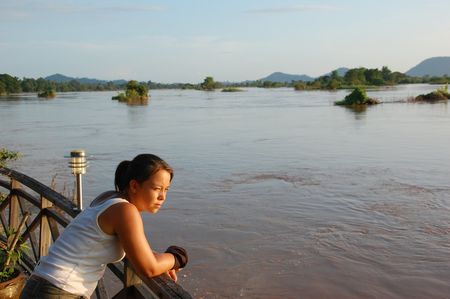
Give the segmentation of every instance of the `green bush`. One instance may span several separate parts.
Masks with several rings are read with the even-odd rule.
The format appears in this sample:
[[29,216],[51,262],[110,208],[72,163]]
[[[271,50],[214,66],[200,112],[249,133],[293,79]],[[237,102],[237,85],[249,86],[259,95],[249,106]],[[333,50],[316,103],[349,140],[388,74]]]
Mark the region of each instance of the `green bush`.
[[127,97],[133,97],[137,94],[139,96],[143,97],[147,97],[148,95],[148,89],[146,85],[144,84],[140,84],[136,81],[135,80],[131,80],[127,83],[126,88],[126,92]]
[[380,102],[379,101],[368,97],[364,88],[360,87],[356,87],[350,94],[346,96],[344,100],[335,102],[335,105],[351,106],[356,105],[370,105],[377,104]]
[[38,97],[47,98],[52,98],[56,97],[56,92],[52,89],[48,89],[48,90],[38,93]]
[[307,86],[305,82],[297,82],[296,84],[295,82],[294,89],[297,90],[304,90],[308,87]]
[[112,97],[112,100],[118,100],[120,102],[126,102],[127,100],[127,98],[125,94],[124,93],[121,93],[117,94],[118,95]]
[[[0,148],[0,167],[6,167],[8,161],[13,161],[19,159],[21,156],[22,155],[18,152],[9,150],[5,148]],[[1,192],[0,193],[0,202],[1,202],[6,198],[6,194]]]
[[228,88],[224,88],[223,87],[222,92],[240,92],[245,90],[235,87],[226,87]]
[[8,161],[13,161],[18,159],[22,156],[21,155],[20,153],[16,151],[12,151],[5,148],[0,148],[0,167],[6,167]]
[[18,242],[18,244],[12,244],[14,239],[15,235],[21,232],[16,232],[11,229],[6,230],[7,242],[0,247],[0,282],[4,282],[16,277],[19,273],[16,268],[18,264],[20,264],[22,256],[25,253],[29,250],[29,246],[25,243]]
[[202,90],[211,91],[216,90],[214,89],[218,87],[218,83],[215,82],[213,78],[209,76],[204,79],[204,80],[200,85],[200,86]]
[[450,95],[448,91],[448,84],[446,84],[446,86],[442,88],[440,88],[435,91],[431,92],[427,94],[422,94],[418,96],[413,99],[413,102],[431,102],[446,101],[450,99]]
[[2,82],[0,80],[0,95],[6,95],[7,93],[6,85]]
[[135,80],[131,80],[127,83],[125,93],[120,93],[115,96],[112,97],[112,100],[117,100],[120,102],[125,102],[128,104],[130,104],[134,105],[139,104],[144,105],[148,103],[148,87],[144,84],[140,84],[136,81]]

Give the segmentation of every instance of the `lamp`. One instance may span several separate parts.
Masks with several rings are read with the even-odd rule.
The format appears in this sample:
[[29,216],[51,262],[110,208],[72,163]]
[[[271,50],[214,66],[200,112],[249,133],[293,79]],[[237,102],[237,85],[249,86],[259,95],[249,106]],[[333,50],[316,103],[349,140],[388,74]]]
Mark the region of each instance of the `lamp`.
[[82,180],[81,175],[86,173],[87,163],[86,158],[85,151],[81,149],[77,150],[75,150],[71,151],[70,156],[69,168],[71,168],[71,172],[76,176],[76,183],[77,205],[79,210],[82,210]]

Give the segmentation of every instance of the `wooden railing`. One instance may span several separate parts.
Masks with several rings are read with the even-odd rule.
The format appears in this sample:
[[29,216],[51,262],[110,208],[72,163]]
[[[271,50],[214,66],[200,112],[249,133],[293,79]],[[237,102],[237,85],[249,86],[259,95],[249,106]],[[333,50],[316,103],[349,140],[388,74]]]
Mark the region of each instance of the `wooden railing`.
[[[7,241],[5,232],[9,229],[17,230],[24,213],[30,213],[31,215],[26,222],[26,227],[20,238],[20,242],[25,242],[29,245],[31,253],[23,255],[21,266],[26,272],[31,273],[41,256],[45,256],[48,252],[50,245],[59,237],[60,233],[80,211],[75,204],[59,193],[53,190],[34,179],[11,169],[0,167],[0,186],[8,191],[4,192],[0,189],[6,196],[0,203],[0,218],[2,231],[0,235],[0,240]],[[166,275],[162,275],[151,279],[139,276],[128,264],[125,258],[123,262],[108,264],[108,268],[123,284],[123,288],[115,295],[108,294],[104,279],[100,280],[95,293],[97,299],[148,298],[192,298],[190,294]]]

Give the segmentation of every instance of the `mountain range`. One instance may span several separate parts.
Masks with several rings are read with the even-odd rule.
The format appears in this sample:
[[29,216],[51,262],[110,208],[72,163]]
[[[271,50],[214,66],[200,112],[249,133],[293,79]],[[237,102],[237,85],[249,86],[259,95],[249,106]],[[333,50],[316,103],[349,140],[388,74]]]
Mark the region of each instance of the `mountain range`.
[[[280,72],[274,72],[268,76],[261,79],[259,80],[261,81],[282,82],[282,83],[286,82],[288,83],[294,81],[301,81],[308,82],[313,81],[317,78],[302,74],[303,75],[288,74]],[[349,69],[344,67],[342,67],[335,70],[337,71],[339,76],[344,76],[345,74]],[[323,75],[323,76],[332,74],[331,73],[331,72],[328,73]]]
[[[408,76],[418,77],[431,76],[439,76],[450,75],[450,55],[445,57],[434,57],[426,59],[406,72]],[[302,81],[308,82],[317,78],[304,74],[290,74],[279,72],[275,72],[266,77],[259,79],[261,81],[281,82]],[[108,82],[112,82],[116,84],[125,84],[127,80],[115,80],[111,81],[87,78],[76,78],[70,77],[60,74],[55,74],[44,78],[47,80],[57,82],[68,82],[72,80],[76,80],[83,84],[104,84]],[[344,67],[342,67],[337,69],[339,76],[344,76],[349,69]],[[323,74],[325,75],[330,75],[331,73]]]
[[420,77],[429,76],[443,76],[445,75],[450,76],[450,57],[435,57],[431,58],[428,58],[406,72],[408,76]]
[[[424,60],[406,72],[405,74],[413,77],[436,76],[440,77],[446,75],[450,76],[450,57],[433,57]],[[278,72],[276,72],[264,78],[260,79],[261,81],[284,82],[299,81],[299,80],[307,82],[314,80],[316,78],[306,75],[299,75],[289,74]],[[348,69],[343,67],[338,69],[337,70],[339,75],[344,76]],[[324,75],[329,75],[332,73],[328,73]]]
[[81,83],[82,84],[105,84],[109,82],[111,82],[115,84],[125,84],[128,82],[125,80],[111,80],[113,81],[95,79],[83,77],[84,78],[76,78],[67,76],[60,74],[57,73],[43,78],[49,81],[60,83],[69,82],[73,80],[75,80]]

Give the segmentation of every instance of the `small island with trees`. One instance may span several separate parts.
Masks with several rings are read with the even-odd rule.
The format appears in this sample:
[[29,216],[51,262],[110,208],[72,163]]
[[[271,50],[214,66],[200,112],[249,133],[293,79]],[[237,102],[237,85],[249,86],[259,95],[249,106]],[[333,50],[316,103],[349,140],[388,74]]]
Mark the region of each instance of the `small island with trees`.
[[366,92],[364,88],[360,87],[357,87],[348,95],[343,99],[345,100],[337,101],[333,104],[337,105],[350,107],[359,106],[375,105],[380,103],[378,100],[371,98],[368,97]]
[[220,85],[216,82],[214,81],[213,77],[209,76],[208,75],[200,85],[200,89],[202,90],[209,91],[214,91],[215,89],[220,87]]
[[122,92],[117,95],[112,97],[112,100],[117,100],[120,102],[125,102],[130,105],[146,105],[148,102],[148,89],[147,85],[139,83],[134,80],[130,80],[126,86],[125,93]]
[[[208,75],[200,85],[200,90],[209,91],[214,91],[214,90],[222,87],[224,85],[220,83],[215,81],[213,77],[209,76]],[[239,92],[244,91],[243,89],[233,86],[229,86],[222,88],[221,92]]]

